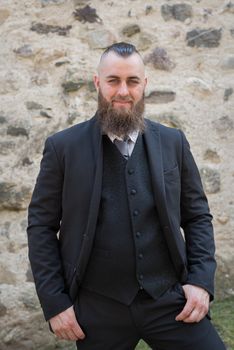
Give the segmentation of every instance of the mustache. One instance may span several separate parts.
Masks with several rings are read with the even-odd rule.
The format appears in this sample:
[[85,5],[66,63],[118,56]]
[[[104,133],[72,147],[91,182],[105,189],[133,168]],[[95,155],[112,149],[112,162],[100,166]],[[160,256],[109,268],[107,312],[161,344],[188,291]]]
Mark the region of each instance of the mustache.
[[128,97],[119,96],[115,96],[117,97],[113,97],[111,100],[111,102],[133,102],[133,99],[132,98],[127,96]]

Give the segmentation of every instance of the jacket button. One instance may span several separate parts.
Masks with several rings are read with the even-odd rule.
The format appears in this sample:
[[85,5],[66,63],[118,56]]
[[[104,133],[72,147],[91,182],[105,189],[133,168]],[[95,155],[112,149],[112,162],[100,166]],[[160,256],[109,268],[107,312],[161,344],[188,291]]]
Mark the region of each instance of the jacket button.
[[139,253],[138,258],[141,259],[143,258],[143,254],[141,253]]
[[139,211],[138,210],[134,210],[133,213],[134,216],[138,216],[139,215]]
[[134,175],[134,169],[130,168],[129,170],[128,168],[128,174],[132,175],[133,173]]
[[141,235],[141,233],[140,232],[136,232],[136,236],[138,239]]
[[134,189],[132,189],[130,193],[133,195],[134,195],[138,192]]
[[143,275],[141,273],[139,276],[139,280],[143,281],[141,280],[143,280]]

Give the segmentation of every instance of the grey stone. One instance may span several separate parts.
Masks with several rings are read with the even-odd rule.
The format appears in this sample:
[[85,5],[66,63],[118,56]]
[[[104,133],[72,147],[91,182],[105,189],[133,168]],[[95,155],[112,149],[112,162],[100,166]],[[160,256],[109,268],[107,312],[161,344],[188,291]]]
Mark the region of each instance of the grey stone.
[[7,308],[1,301],[0,304],[0,317],[2,317],[6,315],[7,313]]
[[29,264],[26,274],[26,281],[29,282],[34,282],[34,280],[30,264]]
[[217,120],[213,121],[213,124],[218,132],[222,133],[226,133],[226,132],[234,129],[234,123],[232,119],[231,120],[229,116],[223,116]]
[[234,2],[233,4],[230,0],[230,2],[226,4],[223,10],[223,12],[225,12],[234,13]]
[[181,3],[180,4],[176,4],[172,5],[165,4],[161,6],[161,14],[165,21],[167,21],[173,18],[173,19],[178,20],[183,22],[184,21],[188,18],[192,17],[192,6],[187,4]]
[[217,152],[211,149],[207,149],[204,154],[203,158],[205,159],[203,160],[207,160],[213,163],[220,163],[220,157]]
[[224,97],[224,101],[228,101],[230,96],[233,94],[233,88],[227,88],[226,90],[225,88]]
[[16,278],[15,274],[11,271],[10,271],[8,267],[1,264],[0,267],[0,280],[2,284],[6,284],[15,285],[16,283]]
[[99,29],[101,30],[95,30],[88,33],[86,39],[91,49],[104,49],[114,43],[116,40],[115,36],[109,31],[104,29]]
[[70,125],[72,125],[76,119],[77,120],[80,116],[81,115],[77,112],[72,112],[68,114],[67,123]]
[[25,307],[31,310],[38,310],[40,307],[39,303],[38,298],[37,298],[34,290],[28,289],[27,288],[23,290],[19,298],[19,300],[23,303]]
[[141,30],[139,25],[135,24],[129,24],[131,25],[126,25],[122,30],[122,34],[128,37],[131,37],[136,34],[140,32]]
[[10,126],[7,129],[7,134],[13,136],[24,136],[28,137],[29,133],[28,130],[22,127]]
[[89,91],[89,92],[93,93],[97,91],[96,90],[93,80],[88,80],[86,84]]
[[186,36],[187,44],[188,46],[193,47],[205,47],[210,48],[217,47],[219,46],[222,34],[222,30],[220,29],[211,28],[209,29],[192,29],[194,30],[188,32]]
[[73,26],[69,25],[65,27],[56,26],[52,25],[49,25],[41,23],[33,23],[30,29],[33,31],[37,32],[38,34],[42,34],[55,33],[62,36],[66,36],[69,32],[72,27]]
[[149,37],[149,35],[145,33],[140,33],[138,37],[137,44],[136,42],[136,47],[139,49],[137,50],[144,51],[150,48],[155,39],[151,37]]
[[64,83],[62,85],[63,88],[65,93],[67,93],[77,91],[83,86],[84,86],[83,80],[81,80],[77,82],[72,82],[72,81]]
[[186,85],[188,86],[189,90],[190,90],[196,95],[199,93],[205,95],[210,95],[212,92],[212,86],[207,82],[199,78],[195,77],[189,77],[186,81]]
[[45,111],[40,111],[40,116],[50,119],[53,117]]
[[57,67],[59,67],[63,65],[68,64],[71,62],[69,61],[58,61],[60,62],[56,62],[55,65]]
[[150,54],[145,57],[144,61],[147,65],[147,63],[152,63],[153,67],[156,69],[168,71],[170,71],[175,65],[168,56],[167,52],[164,48],[156,47]]
[[233,70],[234,68],[234,56],[228,56],[230,57],[225,57],[222,62],[221,64],[221,68],[225,70]]
[[168,103],[174,101],[176,96],[176,93],[172,91],[161,91],[158,90],[150,92],[148,96],[146,96],[145,101],[146,99],[146,103],[160,104],[161,103]]
[[18,72],[17,71],[12,69],[11,71],[0,71],[0,82],[1,80],[0,89],[0,94],[4,94],[3,95],[11,93],[19,90],[21,85],[20,84],[20,80],[22,77],[22,75]]
[[234,28],[230,29],[231,38],[232,36],[234,39]]
[[163,113],[156,116],[157,121],[158,121],[163,124],[173,128],[183,129],[183,127],[180,120],[179,120],[177,116],[176,116],[171,113],[172,114],[167,113]]
[[26,58],[31,57],[35,56],[34,55],[33,49],[32,49],[31,45],[27,44],[13,51],[18,55],[18,56]]
[[147,5],[145,9],[145,15],[148,15],[152,13],[153,11],[153,7],[151,5]]
[[7,122],[6,118],[5,117],[1,115],[0,118],[0,124],[3,124]]
[[1,237],[5,237],[5,238],[9,239],[9,234],[10,222],[7,221],[7,223],[6,221],[2,227],[0,227],[0,235]]
[[24,157],[26,158],[23,158],[22,163],[23,166],[28,166],[33,164],[32,160],[31,162],[30,159],[28,157]]
[[26,209],[28,205],[31,195],[31,188],[30,188],[26,186],[17,186],[16,184],[9,182],[0,182],[0,210],[17,210],[15,211]]
[[75,7],[78,6],[79,7],[87,5],[87,2],[89,2],[89,0],[73,0],[73,2]]
[[76,19],[81,22],[83,23],[87,22],[92,23],[96,22],[100,23],[102,22],[101,18],[97,15],[96,10],[96,9],[91,7],[88,5],[85,6],[85,7],[77,9],[73,13]]
[[43,108],[44,107],[40,104],[36,102],[32,101],[27,101],[25,104],[28,110],[39,110]]
[[209,194],[213,194],[219,192],[220,190],[221,183],[220,179],[220,175],[218,171],[214,169],[207,167],[205,167],[200,170],[201,177],[203,184],[205,192]]
[[7,155],[9,154],[15,149],[16,145],[13,141],[3,141],[1,142],[0,143],[0,154],[3,155]]
[[42,7],[44,7],[48,5],[58,5],[62,4],[66,2],[66,0],[41,0]]

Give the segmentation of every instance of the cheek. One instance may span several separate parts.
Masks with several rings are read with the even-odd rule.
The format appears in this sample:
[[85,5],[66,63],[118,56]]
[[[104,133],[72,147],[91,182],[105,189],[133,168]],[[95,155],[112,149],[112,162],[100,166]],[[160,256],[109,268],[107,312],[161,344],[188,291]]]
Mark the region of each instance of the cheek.
[[101,89],[102,94],[108,101],[112,99],[111,98],[115,96],[115,90],[109,87],[107,88],[105,87]]
[[135,91],[134,90],[133,96],[136,102],[137,102],[141,100],[143,96],[144,90],[140,89],[139,89]]

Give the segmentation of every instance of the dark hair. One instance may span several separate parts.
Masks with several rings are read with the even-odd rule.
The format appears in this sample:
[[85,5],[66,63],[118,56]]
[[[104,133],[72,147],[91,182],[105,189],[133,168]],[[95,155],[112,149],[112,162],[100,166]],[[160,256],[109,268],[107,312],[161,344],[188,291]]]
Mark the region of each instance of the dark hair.
[[110,46],[106,48],[102,55],[102,57],[110,52],[114,52],[118,55],[123,57],[127,57],[135,53],[136,53],[139,55],[140,55],[135,46],[131,44],[124,42],[118,42],[120,43],[115,43]]

